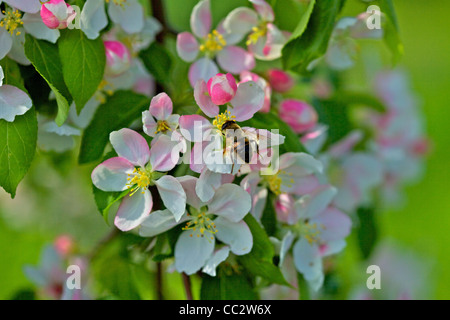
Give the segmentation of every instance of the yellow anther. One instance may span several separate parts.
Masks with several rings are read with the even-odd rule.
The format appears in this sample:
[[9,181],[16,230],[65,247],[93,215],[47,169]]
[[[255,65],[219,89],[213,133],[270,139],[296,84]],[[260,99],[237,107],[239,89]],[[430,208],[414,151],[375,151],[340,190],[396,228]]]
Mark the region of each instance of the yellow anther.
[[231,112],[227,110],[227,111],[224,112],[215,117],[215,118],[213,121],[213,125],[216,126],[219,131],[222,131],[222,127],[224,123],[230,120],[234,120],[235,118],[235,116],[231,115]]
[[256,44],[260,37],[262,37],[266,35],[267,33],[267,25],[266,23],[262,23],[260,26],[252,28],[252,32],[248,37],[247,41],[246,42],[247,45],[254,44]]
[[[193,232],[190,235],[191,238],[198,229],[197,237],[204,237],[205,233],[209,233],[209,234],[213,235],[218,232],[215,226],[215,225],[205,212],[203,212],[196,215],[190,215],[188,216],[192,219],[182,228],[183,231],[190,230]],[[209,238],[211,238],[213,241],[214,237],[213,236]]]
[[[113,5],[114,4],[119,6],[124,7],[125,3],[126,5],[127,0],[112,0]],[[111,1],[111,0],[105,0],[107,4],[108,3]]]
[[[308,222],[306,222],[302,224],[300,228],[300,232],[307,241],[311,244],[319,241],[320,239],[321,230],[319,228],[316,223],[311,224]],[[320,227],[323,231],[326,228],[321,224]]]
[[21,13],[17,10],[10,10],[6,11],[4,10],[1,12],[5,15],[3,18],[0,22],[0,27],[4,27],[6,31],[12,35],[20,35],[22,31],[16,30],[23,25],[22,17]]
[[205,52],[211,53],[215,53],[223,49],[224,46],[226,46],[226,41],[222,35],[217,30],[213,30],[212,33],[208,34],[205,41],[199,47],[200,51]]
[[133,175],[133,177],[131,178],[127,178],[128,182],[127,184],[127,188],[132,190],[132,192],[130,193],[130,197],[131,196],[137,192],[137,191],[142,189],[142,193],[145,193],[145,191],[148,187],[149,186],[151,181],[151,177],[150,173],[143,169],[139,168],[137,169],[135,168],[133,172],[130,176]]
[[167,121],[163,120],[159,120],[157,123],[157,127],[155,133],[156,135],[159,131],[160,132],[164,133],[168,131],[172,131]]

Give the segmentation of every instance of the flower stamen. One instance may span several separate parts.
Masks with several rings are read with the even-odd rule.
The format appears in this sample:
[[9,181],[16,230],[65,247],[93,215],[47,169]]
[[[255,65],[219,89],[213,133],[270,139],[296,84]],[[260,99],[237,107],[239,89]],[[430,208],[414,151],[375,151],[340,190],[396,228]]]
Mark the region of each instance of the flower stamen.
[[213,53],[213,54],[217,52],[222,50],[226,45],[226,41],[222,35],[217,30],[213,30],[212,32],[208,34],[206,40],[199,47],[200,51],[204,52]]
[[212,123],[213,123],[213,125],[217,127],[218,130],[222,132],[222,127],[224,123],[228,121],[233,120],[237,117],[234,116],[230,114],[232,113],[228,110],[216,116]]
[[214,221],[209,218],[205,212],[203,212],[197,215],[187,215],[192,219],[186,223],[185,227],[182,228],[183,231],[192,230],[192,233],[188,236],[193,237],[195,232],[196,237],[200,238],[205,236],[205,235],[209,234],[209,239],[214,240],[214,236],[218,231]]
[[3,18],[0,22],[0,27],[4,27],[6,31],[12,35],[20,35],[22,31],[15,30],[17,29],[23,25],[22,17],[21,13],[17,10],[10,10],[6,11],[4,10],[1,12],[5,15]]
[[138,190],[142,189],[141,194],[142,192],[143,194],[150,184],[151,180],[151,176],[150,175],[147,171],[140,168],[135,168],[133,172],[127,176],[130,176],[127,178],[128,182],[127,183],[127,188],[133,190],[130,194],[130,196],[134,195]]

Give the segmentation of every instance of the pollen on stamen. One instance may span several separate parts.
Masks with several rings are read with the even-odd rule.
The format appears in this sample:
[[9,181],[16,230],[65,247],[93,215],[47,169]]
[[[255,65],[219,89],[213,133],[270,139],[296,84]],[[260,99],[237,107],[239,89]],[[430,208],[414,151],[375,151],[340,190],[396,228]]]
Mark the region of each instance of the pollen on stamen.
[[17,10],[10,10],[6,11],[4,10],[1,12],[5,15],[3,18],[0,22],[0,27],[3,27],[9,34],[14,35],[20,35],[22,31],[16,30],[23,25],[22,17],[21,13]]

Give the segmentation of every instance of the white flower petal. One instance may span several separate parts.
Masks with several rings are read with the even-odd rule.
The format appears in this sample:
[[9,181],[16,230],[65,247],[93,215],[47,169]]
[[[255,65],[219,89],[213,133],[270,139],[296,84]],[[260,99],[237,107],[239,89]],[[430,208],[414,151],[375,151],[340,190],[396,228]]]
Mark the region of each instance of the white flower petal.
[[109,16],[113,22],[120,25],[125,32],[131,34],[140,32],[144,27],[144,11],[142,5],[135,0],[128,0],[122,5],[124,6],[117,5],[110,1],[108,12]]
[[244,221],[236,222],[232,222],[223,217],[219,217],[213,221],[215,222],[217,232],[216,235],[217,239],[221,241],[230,246],[232,252],[237,255],[242,255],[246,254],[250,252],[253,246],[253,238],[250,229]]
[[222,262],[226,260],[226,259],[229,255],[230,249],[228,246],[224,246],[224,247],[214,252],[212,256],[206,263],[202,270],[205,273],[213,277],[216,276],[216,269],[218,265]]
[[208,210],[209,212],[217,215],[222,216],[233,222],[237,222],[243,219],[246,214],[250,211],[251,207],[251,197],[244,189],[237,185],[233,184],[223,184],[220,188],[216,190],[214,197],[208,205]]
[[106,160],[97,166],[93,171],[91,175],[92,181],[93,183],[98,189],[109,192],[123,191],[127,189],[128,178],[128,174],[131,174],[134,170],[134,165],[125,158],[118,157],[114,157]]
[[166,175],[161,178],[155,182],[155,184],[158,190],[162,200],[167,209],[171,211],[176,221],[180,221],[181,218],[185,212],[186,208],[186,195],[180,182],[175,178],[171,176]]
[[143,167],[148,163],[150,157],[150,153],[148,144],[146,140],[140,134],[133,130],[125,128],[118,131],[111,132],[110,137],[110,141],[114,149],[120,157],[122,157],[128,160],[135,165]]
[[19,89],[15,87],[8,85],[4,85],[0,87],[0,119],[3,119],[9,122],[13,122],[16,116],[22,115],[26,113],[32,106],[32,102],[26,93]]
[[145,190],[142,194],[139,189],[134,195],[128,195],[123,198],[118,210],[114,223],[120,230],[124,231],[128,231],[140,225],[146,217],[150,214],[153,204],[152,196],[149,190]]
[[159,234],[171,229],[175,226],[185,221],[187,217],[185,215],[184,218],[177,222],[174,218],[173,214],[168,210],[159,210],[153,212],[148,216],[144,219],[139,230],[139,235],[143,237],[151,237]]
[[188,231],[184,231],[179,237],[175,247],[175,267],[178,272],[183,272],[189,275],[194,274],[204,266],[213,253],[215,245],[215,240],[208,237],[198,237],[194,234],[191,238],[192,233]]

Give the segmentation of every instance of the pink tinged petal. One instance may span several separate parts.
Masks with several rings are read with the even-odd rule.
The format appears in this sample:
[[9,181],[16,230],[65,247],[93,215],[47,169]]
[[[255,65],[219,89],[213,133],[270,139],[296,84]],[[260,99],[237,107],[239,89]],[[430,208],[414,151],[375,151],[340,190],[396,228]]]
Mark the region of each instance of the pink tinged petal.
[[184,176],[180,177],[177,177],[177,179],[180,183],[186,195],[186,203],[191,206],[197,209],[199,209],[205,205],[206,204],[202,201],[201,201],[196,192],[196,187],[198,180],[198,178],[190,176]]
[[148,162],[150,157],[150,153],[148,144],[146,140],[140,134],[135,131],[130,129],[125,128],[118,131],[111,132],[110,137],[110,141],[114,149],[120,157],[124,158],[128,160],[136,166],[144,167]]
[[0,87],[0,119],[3,119],[9,122],[13,122],[16,116],[24,115],[32,106],[32,102],[26,93],[19,89],[13,86],[8,85],[4,85]]
[[38,0],[5,0],[3,1],[12,7],[19,9],[21,11],[31,13],[38,13],[41,8],[42,3]]
[[194,91],[194,97],[197,104],[204,113],[209,117],[213,118],[219,114],[219,107],[212,101],[209,93],[207,83],[202,79],[195,84]]
[[128,231],[140,225],[146,217],[150,214],[153,204],[152,196],[149,190],[145,190],[143,193],[139,191],[133,194],[132,196],[128,195],[123,198],[118,210],[114,223],[116,227],[123,231]]
[[320,188],[313,193],[302,197],[295,203],[295,207],[298,214],[300,218],[305,219],[310,219],[315,217],[322,213],[328,206],[336,195],[337,193],[337,189],[329,185],[327,185]]
[[304,153],[284,153],[280,158],[280,169],[291,172],[296,176],[303,176],[311,174],[320,173],[323,171],[323,164],[312,156],[308,154]]
[[172,213],[168,210],[161,210],[153,212],[143,220],[139,229],[139,235],[143,237],[152,237],[171,229],[175,226],[187,220],[187,216],[184,216],[181,220],[177,222],[174,218]]
[[205,169],[206,165],[203,158],[203,151],[206,147],[208,144],[208,142],[195,142],[191,151],[190,158],[190,169],[196,173],[200,173]]
[[327,243],[320,246],[320,253],[322,257],[323,257],[339,253],[340,252],[346,247],[346,241],[343,239],[337,239],[339,240],[335,240],[327,242]]
[[149,110],[152,115],[158,120],[166,120],[172,113],[173,109],[173,105],[172,101],[168,95],[163,92],[152,98]]
[[211,98],[212,103],[216,105],[223,105],[229,102],[235,96],[237,89],[237,84],[235,79],[230,73],[224,74],[220,73],[209,79],[207,83],[207,87],[208,93]]
[[128,178],[128,174],[131,174],[135,168],[133,164],[124,158],[119,157],[115,157],[104,161],[96,167],[93,171],[91,175],[92,182],[98,189],[109,192],[123,191],[127,189]]
[[249,194],[243,190],[240,186],[232,184],[223,184],[220,188],[216,190],[214,197],[208,205],[208,212],[224,217],[233,222],[237,222],[243,219],[246,214],[250,211],[251,207],[251,198]]
[[207,81],[212,77],[219,72],[217,65],[210,59],[206,57],[203,57],[194,62],[190,67],[188,75],[191,86],[194,87],[198,80],[202,80]]
[[217,56],[217,60],[220,67],[226,71],[234,74],[238,74],[244,71],[253,69],[255,66],[255,60],[252,54],[242,48],[235,46],[227,46],[222,50],[218,52]]
[[200,38],[206,37],[211,30],[212,18],[210,7],[210,0],[201,0],[193,9],[190,19],[190,23],[191,29],[194,34],[195,35]]
[[273,24],[270,23],[266,25],[268,30],[266,36],[260,37],[257,42],[248,46],[249,51],[258,59],[267,61],[276,59],[281,56],[281,51],[285,44],[288,38],[282,32],[276,28]]
[[[301,238],[300,240],[296,242],[293,248],[294,263],[297,270],[302,273],[305,279],[309,282],[319,278],[323,275],[323,267],[318,245],[314,243],[310,244],[305,238]],[[317,287],[313,289],[317,289]]]
[[258,184],[261,180],[259,173],[255,172],[251,172],[243,178],[240,184],[242,188],[246,191],[251,195],[256,193]]
[[226,260],[229,255],[230,249],[228,246],[225,246],[220,249],[215,251],[205,264],[202,270],[205,273],[213,277],[216,276],[216,269],[219,264]]
[[211,257],[214,251],[215,244],[215,240],[208,237],[198,237],[189,230],[181,233],[175,246],[175,267],[178,272],[184,272],[189,275],[193,274],[202,268]]
[[179,222],[186,210],[186,195],[180,182],[175,178],[167,175],[154,182],[158,190],[162,200],[167,209],[171,211],[176,221]]
[[266,207],[267,200],[268,194],[268,190],[264,187],[258,187],[255,193],[252,197],[252,208],[250,213],[259,221],[260,221],[265,207]]
[[205,168],[201,173],[197,183],[195,187],[195,190],[199,198],[204,202],[211,200],[214,195],[215,191],[222,185],[222,174],[213,172]]
[[280,118],[286,122],[296,133],[303,133],[310,130],[316,126],[318,119],[318,115],[314,108],[305,102],[299,100],[289,99],[285,99],[280,105],[279,114]]
[[236,95],[231,101],[232,109],[230,110],[231,114],[235,116],[236,121],[244,121],[249,119],[258,111],[263,107],[264,101],[264,92],[255,82],[249,81],[250,82],[241,83],[238,87]]
[[329,207],[324,211],[313,219],[310,221],[317,223],[318,226],[322,228],[320,235],[320,239],[325,242],[339,240],[344,238],[350,234],[351,227],[352,223],[351,219],[345,214],[341,211],[333,207]]
[[181,59],[187,62],[191,62],[195,60],[195,59],[198,55],[199,49],[199,44],[197,40],[191,33],[187,32],[182,32],[177,35],[177,42],[176,44],[177,52]]
[[297,177],[291,180],[288,176],[288,181],[283,181],[284,176],[282,179],[281,192],[289,192],[293,193],[297,195],[303,195],[311,193],[315,190],[320,186],[320,181],[316,176],[311,174],[307,176],[301,177]]
[[199,115],[184,115],[180,117],[179,121],[181,134],[189,141],[196,142],[202,142],[204,137],[205,133],[212,128],[210,121],[203,117]]
[[217,231],[216,235],[217,239],[230,246],[232,252],[237,255],[243,255],[248,253],[251,251],[253,244],[253,238],[250,229],[244,221],[236,222],[232,222],[227,219],[223,217],[219,217],[214,220],[216,227]]
[[143,131],[148,135],[152,137],[155,137],[157,129],[157,123],[154,118],[149,111],[145,110],[142,114],[143,127]]
[[165,135],[160,135],[155,143],[153,143],[150,152],[150,161],[153,171],[165,172],[169,171],[175,167],[179,159],[179,151],[177,147],[177,141],[172,141],[170,137]]
[[257,26],[258,22],[258,17],[257,13],[253,10],[249,8],[245,7],[239,7],[230,12],[225,19],[223,25],[224,28],[228,33],[245,35],[251,31],[253,27]]
[[269,3],[268,3],[264,0],[249,0],[253,5],[255,9],[261,17],[263,20],[271,22],[274,20],[274,13],[272,8]]
[[275,91],[281,92],[283,93],[289,91],[295,84],[295,82],[293,78],[286,72],[282,70],[278,69],[270,69],[268,72],[268,79],[271,86]]
[[298,221],[299,217],[295,209],[295,201],[293,197],[289,194],[280,194],[277,198],[274,204],[275,211],[277,216],[277,219],[282,222],[292,225]]

